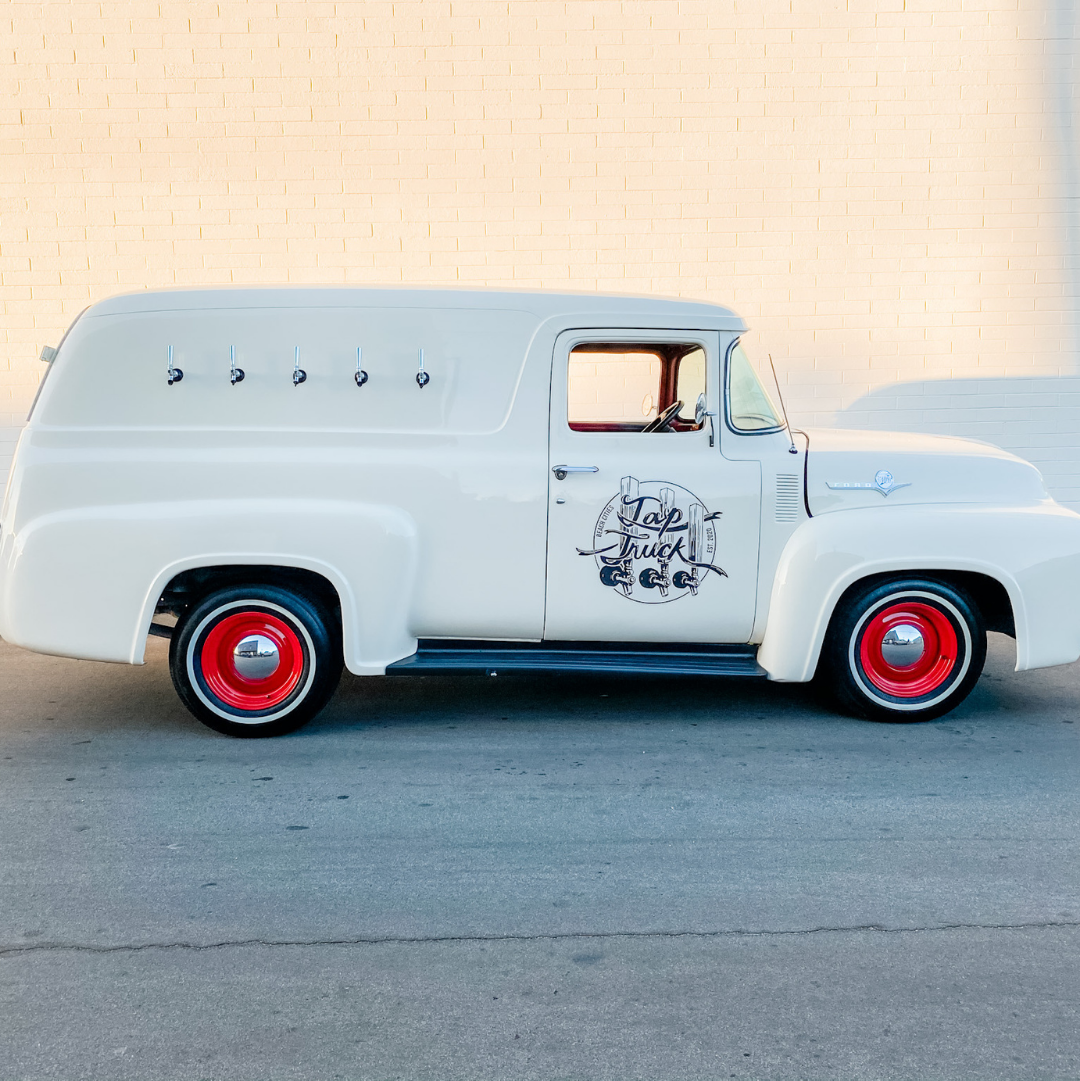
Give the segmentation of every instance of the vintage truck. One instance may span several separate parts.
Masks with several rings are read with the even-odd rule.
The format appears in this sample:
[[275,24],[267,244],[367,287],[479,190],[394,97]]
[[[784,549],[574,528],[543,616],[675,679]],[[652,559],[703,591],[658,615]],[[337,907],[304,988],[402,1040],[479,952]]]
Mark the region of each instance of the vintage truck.
[[552,671],[753,677],[820,684],[845,711],[878,720],[911,721],[936,717],[960,703],[980,676],[989,629],[1015,636],[1017,670],[1068,663],[1080,656],[1080,516],[1050,500],[1036,468],[994,446],[951,438],[833,430],[791,431],[739,342],[745,323],[729,309],[704,303],[584,294],[364,288],[240,288],[143,292],[97,302],[76,320],[57,349],[43,350],[49,369],[18,446],[0,517],[0,635],[15,645],[62,656],[141,664],[148,633],[169,637],[171,675],[181,699],[206,725],[234,736],[265,736],[294,730],[326,705],[344,667],[361,676],[462,672]]

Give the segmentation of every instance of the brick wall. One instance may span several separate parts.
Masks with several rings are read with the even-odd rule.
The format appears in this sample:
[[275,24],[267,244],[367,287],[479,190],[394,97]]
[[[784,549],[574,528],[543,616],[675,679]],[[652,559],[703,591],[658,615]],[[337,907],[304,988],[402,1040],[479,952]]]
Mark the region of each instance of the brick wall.
[[37,355],[91,299],[141,287],[217,283],[451,283],[658,292],[730,303],[753,323],[751,351],[774,354],[792,411],[801,422],[970,432],[1017,449],[1045,466],[1060,497],[1080,504],[1080,377],[1076,344],[1080,230],[1076,62],[1078,31],[1069,0],[640,0],[351,2],[8,2],[0,42],[0,476],[40,374]]

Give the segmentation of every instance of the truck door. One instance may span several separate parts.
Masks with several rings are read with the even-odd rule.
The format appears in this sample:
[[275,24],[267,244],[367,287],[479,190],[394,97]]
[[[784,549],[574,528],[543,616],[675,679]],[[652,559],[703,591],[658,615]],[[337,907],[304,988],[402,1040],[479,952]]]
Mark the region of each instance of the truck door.
[[544,637],[551,640],[746,643],[755,617],[761,486],[759,462],[726,460],[721,451],[721,335],[717,332],[652,332],[613,330],[563,333],[556,342],[551,393],[546,615]]

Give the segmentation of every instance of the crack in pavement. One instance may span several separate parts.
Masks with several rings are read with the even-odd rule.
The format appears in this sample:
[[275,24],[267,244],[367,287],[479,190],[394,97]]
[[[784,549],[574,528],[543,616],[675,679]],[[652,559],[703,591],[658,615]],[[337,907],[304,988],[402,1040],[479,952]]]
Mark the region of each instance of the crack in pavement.
[[978,923],[949,923],[912,927],[890,927],[879,924],[824,926],[796,929],[735,929],[712,931],[645,931],[579,932],[520,934],[404,936],[363,936],[344,938],[302,939],[269,939],[257,938],[226,940],[203,943],[181,941],[102,945],[58,942],[0,945],[0,957],[21,954],[65,951],[100,954],[131,952],[182,950],[197,952],[234,948],[261,947],[332,947],[458,943],[551,942],[581,940],[654,939],[694,938],[698,939],[796,937],[829,934],[873,933],[895,935],[974,930],[1000,931],[1080,928],[1080,920],[986,924]]

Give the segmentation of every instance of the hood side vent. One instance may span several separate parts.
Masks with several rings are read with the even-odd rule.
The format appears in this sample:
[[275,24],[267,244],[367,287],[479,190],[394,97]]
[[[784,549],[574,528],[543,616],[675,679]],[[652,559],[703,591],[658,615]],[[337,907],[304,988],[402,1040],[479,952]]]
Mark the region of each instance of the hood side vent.
[[800,477],[796,474],[777,474],[776,482],[775,520],[779,522],[795,522],[799,520],[802,500]]

